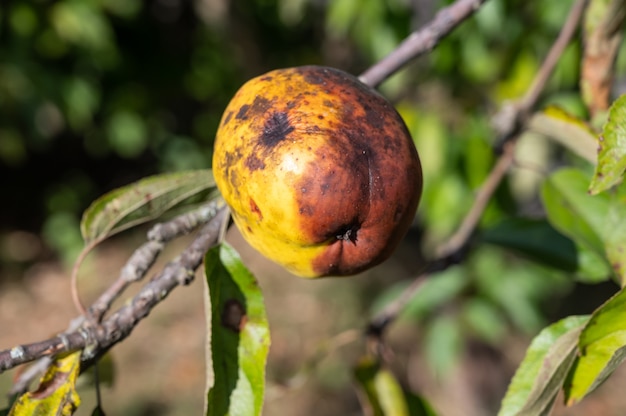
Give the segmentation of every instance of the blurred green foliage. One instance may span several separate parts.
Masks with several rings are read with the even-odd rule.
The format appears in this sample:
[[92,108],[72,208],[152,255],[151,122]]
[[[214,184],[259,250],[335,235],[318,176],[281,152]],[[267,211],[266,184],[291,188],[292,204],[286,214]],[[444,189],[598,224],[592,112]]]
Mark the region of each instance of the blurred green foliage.
[[[213,0],[144,2],[137,0],[10,0],[0,8],[0,175],[5,201],[0,212],[0,234],[23,229],[42,234],[49,246],[66,253],[80,245],[78,218],[91,201],[108,190],[156,172],[210,167],[212,140],[223,108],[236,89],[248,78],[274,68],[305,64],[325,64],[358,73],[392,50],[409,33],[431,19],[438,8],[452,1],[420,0],[359,1],[269,0],[239,1]],[[496,158],[489,116],[505,101],[523,96],[562,25],[572,1],[489,0],[480,11],[439,44],[432,53],[413,62],[382,85],[381,89],[397,106],[413,136],[423,161],[425,188],[416,226],[423,230],[421,246],[426,257],[457,228]],[[503,240],[502,232],[513,220],[536,221],[548,228],[538,194],[544,174],[562,163],[585,165],[580,159],[538,139],[490,204],[481,222],[485,243],[465,263],[433,279],[404,314],[426,328],[426,349],[437,372],[445,374],[462,349],[463,340],[473,336],[495,346],[513,331],[533,334],[554,316],[564,295],[573,288],[571,241],[550,229],[555,252],[564,258],[556,264],[531,262],[519,249],[526,240]],[[582,117],[587,114],[578,93],[580,43],[568,47],[542,99],[542,105],[557,104]],[[379,298],[380,306],[408,282],[400,282]],[[618,72],[626,68],[625,54],[620,55]]]

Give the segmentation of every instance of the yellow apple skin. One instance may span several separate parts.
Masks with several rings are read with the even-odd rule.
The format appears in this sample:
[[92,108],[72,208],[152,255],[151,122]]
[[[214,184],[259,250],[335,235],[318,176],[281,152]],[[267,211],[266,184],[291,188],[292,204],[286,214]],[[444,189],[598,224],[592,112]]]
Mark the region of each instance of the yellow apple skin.
[[261,253],[301,277],[345,276],[359,273],[386,260],[406,233],[414,217],[422,189],[422,172],[417,152],[401,117],[387,100],[353,76],[337,69],[314,65],[276,70],[257,77],[244,84],[228,104],[220,123],[214,146],[213,171],[217,185],[232,212],[234,221],[246,240]]

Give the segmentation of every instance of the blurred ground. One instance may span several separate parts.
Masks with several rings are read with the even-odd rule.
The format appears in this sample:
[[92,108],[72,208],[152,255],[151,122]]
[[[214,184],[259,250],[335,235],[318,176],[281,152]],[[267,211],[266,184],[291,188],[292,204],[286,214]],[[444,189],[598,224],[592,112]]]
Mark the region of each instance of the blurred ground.
[[[413,272],[402,265],[410,264],[411,251],[405,246],[386,264],[356,278],[312,281],[290,277],[278,267],[258,256],[244,243],[236,232],[230,232],[229,240],[240,249],[245,262],[258,277],[265,296],[272,336],[265,415],[363,415],[352,383],[350,369],[364,351],[364,344],[359,332],[367,321],[369,304],[374,295],[388,284]],[[202,413],[204,386],[204,317],[201,282],[197,280],[189,287],[178,288],[139,325],[128,339],[113,349],[115,380],[113,386],[103,388],[104,410],[110,415],[193,415]],[[419,329],[401,321],[390,329],[389,340],[394,353],[391,366],[405,386],[429,399],[441,416],[486,416],[495,414],[512,372],[523,355],[528,339],[511,339],[499,351],[470,341],[458,367],[444,381],[431,375],[420,351]],[[21,283],[4,283],[0,290],[0,348],[41,340],[62,329],[74,315],[69,293],[69,273],[55,260],[35,264],[26,271]],[[84,268],[81,289],[85,300],[93,299],[113,278],[131,251],[142,240],[140,235],[115,239],[101,247]],[[590,398],[569,410],[558,406],[554,414],[559,416],[606,415],[622,415],[626,406],[626,398],[618,392],[626,381],[626,373],[623,368]],[[94,403],[93,388],[87,387],[80,390],[84,404],[77,414],[89,415]],[[0,391],[7,392],[15,371],[0,375]],[[161,257],[170,258],[186,242],[180,241]],[[333,341],[340,345],[326,354],[318,354]],[[305,371],[306,363],[314,363],[314,369]],[[0,409],[7,404],[2,396]]]

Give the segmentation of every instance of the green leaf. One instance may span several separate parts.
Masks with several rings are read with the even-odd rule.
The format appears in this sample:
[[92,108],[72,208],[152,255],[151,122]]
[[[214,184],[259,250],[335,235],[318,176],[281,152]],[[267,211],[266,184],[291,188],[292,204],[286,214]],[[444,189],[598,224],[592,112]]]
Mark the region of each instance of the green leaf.
[[40,381],[38,389],[33,392],[28,392],[22,395],[14,404],[8,416],[34,416],[57,415],[70,416],[80,404],[80,399],[76,390],[76,381],[80,371],[80,362],[81,352],[79,351],[55,360]]
[[564,389],[566,403],[572,406],[595,389],[626,359],[626,289],[622,289],[593,313],[580,336],[578,345],[580,353],[571,371]]
[[371,410],[368,414],[375,416],[383,416],[387,415],[400,416],[410,416],[409,409],[402,389],[392,373],[377,362],[371,358],[367,357],[360,361],[354,370],[355,378],[367,401],[363,404]]
[[494,244],[515,250],[538,262],[570,272],[577,270],[577,254],[575,244],[568,238],[559,233],[546,220],[539,220],[519,218],[505,220],[483,232],[482,238],[483,242]]
[[424,342],[425,342],[426,355],[429,365],[437,377],[444,378],[448,376],[457,363],[461,354],[463,341],[459,320],[454,316],[449,316],[443,315],[433,320],[426,333]]
[[621,184],[611,196],[610,205],[606,220],[604,239],[606,254],[611,266],[620,278],[622,285],[626,284],[626,184]]
[[541,194],[549,222],[559,231],[570,238],[576,243],[579,253],[579,267],[581,274],[595,281],[607,279],[610,274],[610,267],[606,260],[604,243],[602,237],[605,227],[605,222],[609,207],[609,197],[605,195],[592,196],[588,194],[587,189],[588,178],[583,172],[572,168],[566,168],[557,171],[550,175],[543,184]]
[[588,319],[586,316],[572,316],[564,319],[544,329],[533,340],[527,351],[524,359],[518,368],[509,386],[498,415],[503,416],[522,415],[535,416],[548,414],[576,356],[579,335]]
[[265,369],[270,340],[270,334],[262,294],[255,278],[244,266],[235,250],[226,244],[210,249],[205,256],[205,270],[211,305],[211,318],[210,339],[211,353],[210,358],[214,381],[207,394],[206,415],[217,416],[260,415],[263,403],[265,380]]
[[92,203],[84,213],[81,223],[81,231],[86,244],[97,243],[121,231],[137,225],[157,218],[166,212],[193,197],[208,198],[215,192],[215,184],[211,170],[195,170],[157,175],[145,178],[134,183],[109,192]]
[[626,169],[626,95],[621,95],[611,106],[609,112],[609,117],[599,138],[599,144],[598,163],[589,190],[592,194],[596,194],[606,190],[622,181],[623,174]]
[[410,416],[437,416],[437,414],[431,405],[422,397],[414,394],[410,392],[405,392],[405,397],[408,407]]

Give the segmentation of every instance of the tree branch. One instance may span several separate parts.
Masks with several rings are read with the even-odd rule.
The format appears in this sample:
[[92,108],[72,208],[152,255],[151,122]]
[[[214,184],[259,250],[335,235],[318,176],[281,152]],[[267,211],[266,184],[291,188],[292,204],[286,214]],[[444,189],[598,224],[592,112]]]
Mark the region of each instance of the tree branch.
[[363,83],[373,87],[377,86],[412,60],[430,51],[457,26],[479,9],[486,0],[458,0],[451,5],[440,10],[426,26],[410,35],[391,53],[360,75],[359,78]]
[[[176,286],[189,284],[193,280],[195,272],[200,265],[207,250],[216,244],[223,224],[228,218],[228,209],[224,207],[217,211],[212,219],[201,229],[193,242],[174,260],[166,265],[162,272],[145,285],[142,289],[129,303],[98,325],[92,325],[87,322],[78,328],[45,341],[18,346],[8,350],[0,351],[0,373],[21,364],[32,361],[44,356],[50,356],[65,352],[77,351],[83,349],[83,361],[90,364],[118,342],[127,337],[138,323],[149,314],[153,307],[163,300]],[[83,365],[83,370],[89,366]]]
[[143,278],[163,249],[165,243],[183,235],[187,234],[216,216],[218,209],[224,205],[223,201],[213,200],[208,204],[198,209],[179,216],[167,222],[154,225],[147,233],[148,241],[136,250],[123,268],[117,280],[93,303],[88,312],[95,322],[99,322],[113,303],[131,283],[139,281]]

